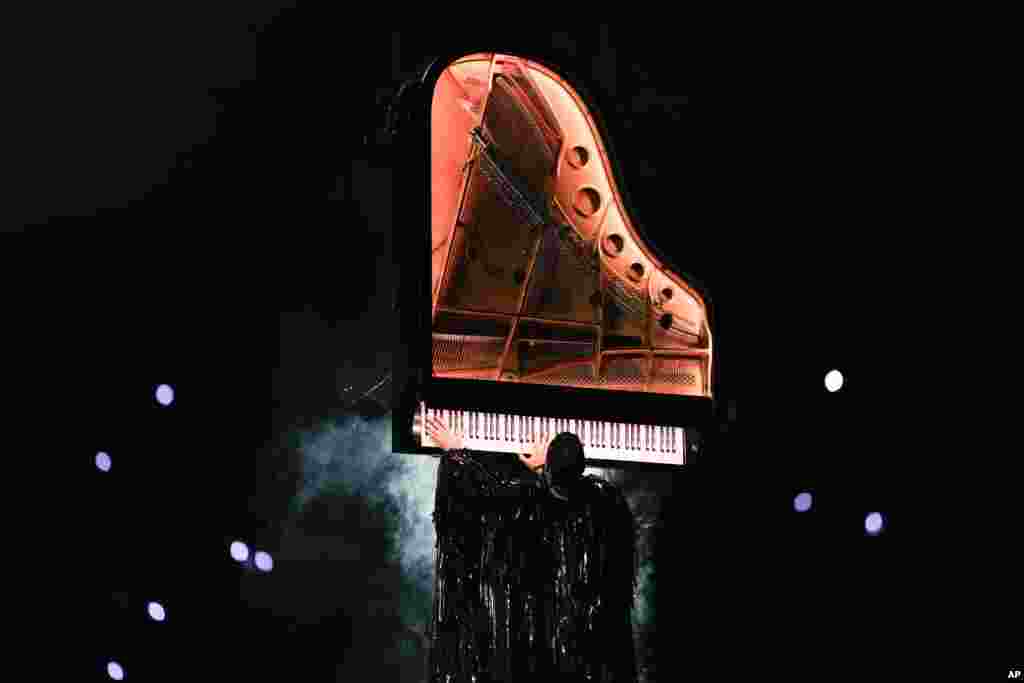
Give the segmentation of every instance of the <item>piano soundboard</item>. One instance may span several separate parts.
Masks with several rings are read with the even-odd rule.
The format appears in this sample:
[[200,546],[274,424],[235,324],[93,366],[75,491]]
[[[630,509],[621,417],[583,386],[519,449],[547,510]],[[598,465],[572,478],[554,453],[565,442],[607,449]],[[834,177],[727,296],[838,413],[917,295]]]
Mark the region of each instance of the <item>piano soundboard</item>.
[[[424,209],[429,215],[429,228],[412,240],[414,257],[402,261],[403,290],[411,303],[403,313],[395,352],[406,358],[393,442],[396,452],[441,452],[423,429],[424,420],[435,415],[463,436],[467,449],[487,452],[522,454],[547,433],[572,432],[582,440],[587,459],[599,466],[681,466],[697,460],[701,432],[712,410],[714,343],[707,292],[655,250],[632,221],[616,177],[616,166],[592,108],[566,79],[547,66],[524,57],[495,53],[442,57],[424,73],[421,90],[404,102],[417,126],[406,139],[416,156],[401,184],[426,190],[403,206],[410,226],[422,226]],[[429,153],[429,164],[420,164],[422,152]]]

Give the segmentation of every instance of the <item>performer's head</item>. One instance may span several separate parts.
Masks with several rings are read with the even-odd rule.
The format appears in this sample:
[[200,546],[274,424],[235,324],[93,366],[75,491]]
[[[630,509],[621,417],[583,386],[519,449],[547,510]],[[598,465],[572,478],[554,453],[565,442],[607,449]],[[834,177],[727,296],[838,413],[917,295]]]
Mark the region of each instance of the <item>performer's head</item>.
[[585,457],[582,443],[576,435],[568,432],[562,432],[553,439],[547,450],[544,472],[545,477],[554,494],[558,497],[565,498],[568,494],[568,488],[582,477],[585,467]]

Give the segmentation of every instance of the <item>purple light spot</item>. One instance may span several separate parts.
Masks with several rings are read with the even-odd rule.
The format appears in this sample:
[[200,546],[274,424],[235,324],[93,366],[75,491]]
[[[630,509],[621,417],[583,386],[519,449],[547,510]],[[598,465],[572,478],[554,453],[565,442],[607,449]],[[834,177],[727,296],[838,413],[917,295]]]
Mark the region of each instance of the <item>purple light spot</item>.
[[112,680],[119,681],[124,680],[124,671],[122,667],[119,663],[111,661],[107,666],[107,670],[108,674]]
[[150,617],[155,621],[164,621],[166,616],[164,608],[158,603],[154,602],[150,602],[148,605],[148,612]]
[[99,452],[96,456],[95,461],[96,467],[103,472],[109,472],[112,464],[110,456],[104,452]]
[[270,572],[273,567],[273,562],[271,557],[268,553],[261,551],[255,553],[254,557],[257,568],[265,572]]
[[873,512],[868,514],[865,521],[865,528],[868,534],[873,535],[877,535],[881,530],[883,526],[883,518],[881,514],[877,512]]
[[794,498],[794,509],[798,512],[806,512],[811,508],[812,502],[812,495],[808,492],[801,492]]
[[173,402],[174,396],[174,390],[168,385],[164,384],[157,387],[156,396],[157,400],[161,405],[168,406]]
[[234,541],[230,547],[230,553],[233,559],[239,562],[245,562],[249,556],[249,549],[245,544],[239,541]]

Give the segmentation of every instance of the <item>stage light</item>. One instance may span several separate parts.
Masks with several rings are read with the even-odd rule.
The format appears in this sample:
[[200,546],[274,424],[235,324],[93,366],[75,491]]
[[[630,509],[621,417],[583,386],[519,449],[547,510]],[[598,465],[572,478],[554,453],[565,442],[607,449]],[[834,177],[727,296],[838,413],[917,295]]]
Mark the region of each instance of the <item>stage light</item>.
[[110,456],[104,452],[98,452],[95,459],[96,468],[104,472],[109,472],[112,464]]
[[168,406],[173,402],[174,396],[174,391],[169,385],[163,384],[156,389],[156,399],[161,405]]
[[870,535],[876,535],[881,532],[883,525],[883,518],[881,514],[877,512],[873,512],[868,514],[865,520],[865,526],[866,532]]
[[245,562],[249,556],[249,549],[245,544],[239,541],[234,541],[230,547],[230,553],[233,559],[239,562]]
[[812,495],[808,492],[801,492],[794,498],[794,509],[798,512],[804,512],[810,510],[812,503]]
[[842,387],[844,380],[842,373],[837,370],[833,370],[828,372],[825,378],[825,383],[826,389],[830,392],[836,392]]
[[830,392],[836,392],[842,387],[844,379],[842,374],[837,370],[832,370],[825,376],[825,383],[826,389]]
[[268,553],[261,551],[255,553],[254,559],[257,568],[265,572],[270,572],[273,567],[273,562],[271,557]]
[[124,671],[122,666],[116,662],[112,661],[107,664],[107,670],[108,674],[112,680],[119,681],[124,680]]
[[148,612],[150,617],[155,621],[159,621],[161,622],[165,620],[166,614],[164,608],[159,603],[153,602],[148,603]]

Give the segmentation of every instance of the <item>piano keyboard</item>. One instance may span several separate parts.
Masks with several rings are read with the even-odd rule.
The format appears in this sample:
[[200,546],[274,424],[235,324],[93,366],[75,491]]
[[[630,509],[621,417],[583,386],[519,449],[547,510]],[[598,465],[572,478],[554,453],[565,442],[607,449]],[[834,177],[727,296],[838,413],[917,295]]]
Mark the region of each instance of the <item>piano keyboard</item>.
[[570,432],[582,439],[586,459],[639,463],[682,465],[687,462],[687,440],[684,428],[598,421],[496,414],[467,411],[430,409],[421,403],[419,412],[413,426],[413,432],[420,438],[422,447],[439,447],[422,428],[425,418],[439,417],[453,431],[462,435],[466,449],[513,453],[527,453],[537,439],[546,434]]

